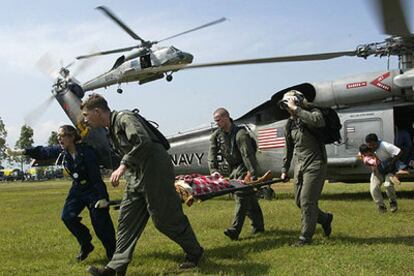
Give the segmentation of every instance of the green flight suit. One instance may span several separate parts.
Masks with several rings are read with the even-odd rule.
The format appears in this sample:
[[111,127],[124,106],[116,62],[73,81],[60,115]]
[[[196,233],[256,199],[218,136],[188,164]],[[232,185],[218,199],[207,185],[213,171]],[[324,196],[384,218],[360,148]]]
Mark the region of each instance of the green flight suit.
[[188,256],[199,256],[202,252],[200,245],[187,218],[183,213],[181,201],[175,190],[174,183],[175,178],[172,163],[169,155],[163,146],[158,141],[157,137],[141,123],[134,113],[129,111],[111,112],[109,132],[114,146],[122,157],[121,163],[125,163],[128,168],[125,174],[126,186],[124,196],[120,208],[118,231],[115,254],[107,266],[118,271],[124,271],[131,260],[136,243],[144,229],[150,216],[156,228],[162,233],[181,246]]
[[[231,131],[227,133],[218,128],[212,135],[210,139],[210,146],[208,160],[210,173],[218,172],[225,176],[227,176],[231,179],[242,179],[249,171],[253,177],[257,177],[257,161],[255,156],[256,152],[251,138],[245,129],[232,124]],[[235,232],[238,236],[242,229],[246,215],[252,220],[252,233],[264,231],[263,214],[253,189],[248,191],[235,193],[235,214],[232,225],[229,229]],[[226,167],[219,167],[219,155],[227,162]]]
[[309,111],[298,107],[295,113],[295,118],[290,118],[285,128],[286,150],[285,156],[283,161],[282,172],[288,173],[293,156],[295,165],[294,170],[295,198],[297,206],[301,209],[302,217],[302,229],[300,239],[307,241],[311,241],[316,227],[316,223],[325,224],[328,219],[328,214],[320,210],[318,206],[318,201],[323,188],[327,169],[327,159],[325,145],[318,140],[318,139],[310,130],[325,126],[325,121],[321,112],[319,109],[313,108]]

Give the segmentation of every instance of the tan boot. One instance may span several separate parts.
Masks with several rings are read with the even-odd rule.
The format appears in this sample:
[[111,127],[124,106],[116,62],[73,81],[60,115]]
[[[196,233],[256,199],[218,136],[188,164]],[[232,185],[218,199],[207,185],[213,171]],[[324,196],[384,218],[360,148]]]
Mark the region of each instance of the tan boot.
[[389,178],[391,182],[395,185],[400,185],[401,183],[399,179],[397,178],[399,177],[397,177],[393,175],[394,176],[390,176],[390,178]]

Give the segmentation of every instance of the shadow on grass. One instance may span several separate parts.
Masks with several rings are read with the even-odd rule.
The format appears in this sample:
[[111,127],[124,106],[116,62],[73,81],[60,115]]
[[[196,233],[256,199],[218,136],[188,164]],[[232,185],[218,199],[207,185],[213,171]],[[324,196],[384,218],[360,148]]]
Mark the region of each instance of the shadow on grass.
[[[100,266],[104,266],[110,261],[106,258],[88,258],[84,263],[87,268],[89,265]],[[78,261],[77,263],[79,263]]]
[[406,236],[384,237],[371,237],[367,238],[361,237],[355,237],[343,235],[340,235],[336,236],[336,235],[328,239],[333,242],[339,242],[345,244],[369,245],[387,244],[391,244],[395,245],[397,244],[401,245],[414,246],[414,236]]
[[[288,245],[298,237],[299,231],[273,229],[259,235],[249,236],[238,241],[227,241],[222,244],[209,248],[205,248],[205,254],[198,269],[193,272],[204,274],[219,274],[225,272],[230,274],[242,271],[247,275],[267,274],[272,266],[261,262],[256,262],[251,257],[250,253],[269,251],[281,247]],[[373,245],[388,244],[414,246],[414,236],[376,237],[356,237],[344,235],[334,235],[320,243],[318,239],[312,246],[336,246],[336,244]],[[145,255],[145,257],[169,260],[178,263],[183,260],[183,255],[167,252],[153,252]],[[177,271],[163,272],[164,274],[185,272],[178,270]]]
[[[347,191],[349,192],[335,193],[326,193],[322,192],[320,199],[323,200],[343,200],[347,201],[353,200],[351,201],[358,200],[371,200],[372,198],[369,191],[369,188],[367,188],[367,191],[361,192],[353,192]],[[292,193],[282,193],[276,193],[276,198],[270,201],[277,202],[279,200],[294,199],[294,195],[292,191]],[[403,190],[405,191],[397,191],[397,197],[407,199],[414,199],[414,190],[410,191]],[[231,199],[230,198],[224,197],[219,197],[214,200],[226,201]],[[383,192],[384,198],[387,198],[385,192]]]
[[[345,193],[329,194],[324,194],[322,193],[321,199],[332,200],[371,200],[372,198],[369,192],[369,191],[365,192],[349,192]],[[397,191],[397,198],[413,199],[414,197],[414,191]],[[384,192],[383,193],[384,198],[388,198]]]
[[[249,275],[266,274],[271,266],[263,263],[264,262],[254,262],[248,255],[251,253],[272,250],[290,243],[299,235],[299,232],[282,230],[270,230],[261,234],[247,237],[236,241],[228,241],[219,246],[205,248],[205,254],[198,269],[200,273],[207,274],[219,274],[224,272],[229,273],[243,271],[244,274]],[[173,261],[178,263],[183,260],[183,255],[170,253],[171,252],[154,252],[145,255],[145,257],[154,258],[159,258]],[[166,273],[176,273],[177,271]]]
[[235,265],[231,264],[223,265],[219,268],[223,270],[208,269],[206,268],[212,266],[216,266],[217,264],[211,262],[203,261],[198,268],[191,269],[187,270],[182,270],[178,268],[170,271],[165,271],[157,275],[181,275],[179,274],[188,275],[196,275],[200,274],[213,275],[257,275],[266,274],[269,270],[270,266],[262,263],[256,263],[248,261],[243,261],[243,263]]

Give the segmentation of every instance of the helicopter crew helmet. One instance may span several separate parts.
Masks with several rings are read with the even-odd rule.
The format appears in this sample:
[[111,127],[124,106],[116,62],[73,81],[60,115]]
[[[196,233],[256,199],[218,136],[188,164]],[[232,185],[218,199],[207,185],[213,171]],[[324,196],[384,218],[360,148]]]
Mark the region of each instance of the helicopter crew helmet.
[[279,107],[282,109],[287,109],[287,103],[289,99],[293,99],[297,106],[301,106],[306,107],[308,106],[308,102],[304,96],[300,91],[296,90],[290,90],[284,94],[282,99],[278,102]]

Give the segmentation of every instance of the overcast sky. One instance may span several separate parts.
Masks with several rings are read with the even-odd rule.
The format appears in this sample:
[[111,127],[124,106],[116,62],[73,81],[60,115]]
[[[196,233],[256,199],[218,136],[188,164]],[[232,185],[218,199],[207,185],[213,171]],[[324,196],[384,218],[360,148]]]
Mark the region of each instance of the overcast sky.
[[[8,131],[8,145],[14,146],[25,116],[50,96],[52,81],[38,70],[36,63],[45,52],[53,54],[55,67],[59,68],[60,63],[67,64],[76,56],[88,53],[92,49],[105,50],[136,45],[132,38],[95,8],[101,4],[108,7],[142,38],[150,40],[157,40],[222,17],[229,19],[223,23],[165,42],[161,46],[172,45],[195,56],[194,63],[225,60],[352,50],[359,44],[382,41],[386,36],[382,34],[369,1],[359,0],[336,1],[328,0],[269,0],[245,1],[241,0],[109,1],[16,1],[3,1],[0,13],[0,80],[1,86],[0,115]],[[94,91],[105,95],[112,109],[116,110],[139,108],[144,116],[159,123],[161,130],[168,135],[209,124],[212,120],[212,112],[219,106],[227,107],[235,119],[271,97],[276,91],[304,82],[325,81],[372,71],[386,71],[387,59],[370,58],[364,59],[345,57],[327,61],[238,66],[188,70],[174,74],[174,80],[168,83],[163,79],[142,85],[131,83],[122,86],[124,93],[120,95],[116,93],[116,86]],[[45,144],[52,130],[65,123],[71,123],[55,101],[49,109],[41,111],[41,117],[33,125],[35,144]],[[115,54],[99,58],[86,70],[76,76],[82,83],[109,69],[119,55]],[[406,9],[412,11],[414,5],[410,2]],[[391,64],[395,67],[397,62],[393,59]],[[412,18],[408,18],[412,26]]]

